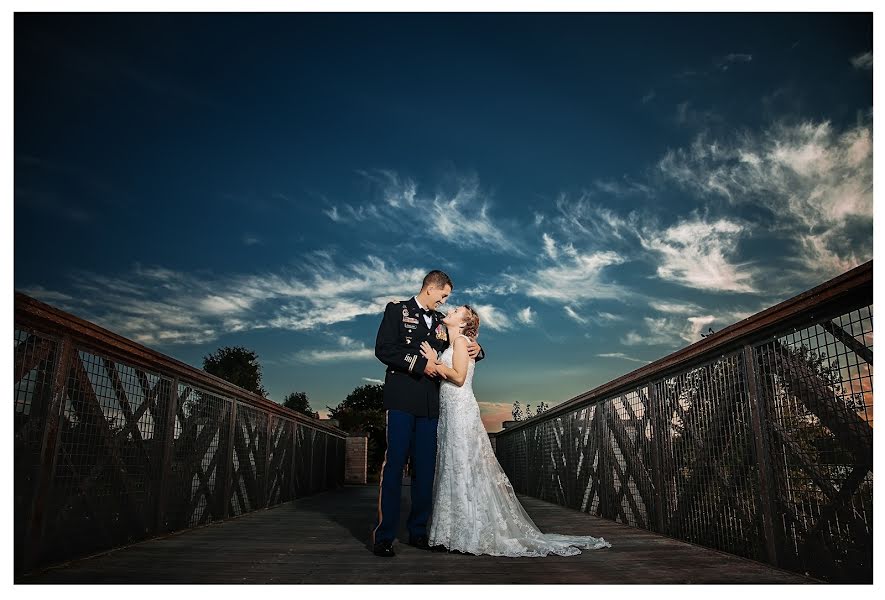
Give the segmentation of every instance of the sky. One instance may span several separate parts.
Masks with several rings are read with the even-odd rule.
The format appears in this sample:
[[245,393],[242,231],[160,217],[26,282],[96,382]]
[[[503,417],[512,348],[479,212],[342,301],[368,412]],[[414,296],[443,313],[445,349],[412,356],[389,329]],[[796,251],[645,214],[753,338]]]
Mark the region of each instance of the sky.
[[474,386],[487,430],[498,431],[514,403],[554,406],[701,339],[701,333],[725,327],[872,259],[872,16],[868,13],[562,14],[15,14],[14,25],[14,288],[196,367],[219,346],[245,346],[257,352],[271,400],[302,390],[322,415],[360,385],[382,381],[385,369],[372,352],[385,303],[412,297],[429,269],[445,270],[455,283],[448,307],[470,302],[482,317],[479,340],[488,355],[477,367]]

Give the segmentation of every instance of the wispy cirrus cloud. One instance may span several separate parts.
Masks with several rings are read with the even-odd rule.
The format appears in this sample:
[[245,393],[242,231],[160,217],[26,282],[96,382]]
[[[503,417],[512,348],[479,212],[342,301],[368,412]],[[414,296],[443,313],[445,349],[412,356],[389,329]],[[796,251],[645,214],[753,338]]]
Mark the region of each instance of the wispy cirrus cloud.
[[535,311],[529,306],[522,309],[517,313],[517,320],[522,323],[528,325],[534,324],[536,315]]
[[646,327],[646,331],[642,333],[632,330],[628,331],[620,340],[622,344],[629,346],[655,346],[660,345],[672,347],[682,346],[686,343],[693,343],[702,339],[701,332],[705,332],[710,325],[717,319],[712,315],[704,315],[685,318],[649,317],[644,317],[643,322]]
[[381,192],[379,201],[365,203],[355,206],[348,203],[332,204],[322,212],[336,223],[357,223],[371,220],[395,228],[402,223],[402,207],[411,208],[420,205],[428,227],[425,231],[435,238],[463,247],[480,248],[500,253],[523,255],[518,243],[515,228],[492,217],[492,204],[487,194],[481,189],[478,178],[474,176],[455,176],[448,190],[441,189],[431,193],[420,191],[417,183],[390,170],[357,171]]
[[650,231],[639,235],[642,246],[657,256],[657,275],[662,279],[697,289],[720,292],[756,293],[754,278],[755,271],[753,267],[736,262],[737,242],[745,232],[745,226],[735,221],[721,218],[714,221],[699,217],[695,217],[679,222],[661,231]]
[[128,274],[110,276],[84,271],[72,273],[70,290],[48,290],[41,286],[22,286],[22,291],[144,344],[208,343],[227,333],[269,328],[309,331],[352,320],[361,316],[381,314],[388,301],[410,297],[419,286],[426,269],[394,266],[374,256],[355,262],[339,265],[332,253],[317,251],[304,256],[298,268],[272,273],[214,275],[206,273],[185,273],[161,267],[145,267],[138,265]]
[[[556,215],[553,220],[570,239],[591,239],[600,244],[623,239],[623,230],[631,228],[634,215],[624,216],[594,200],[591,193],[585,192],[576,197],[572,197],[566,194],[560,194],[555,201]],[[622,195],[626,191],[612,182],[607,183],[597,182],[596,186],[611,194]],[[632,189],[641,190],[646,187],[634,185]]]
[[861,53],[850,58],[850,62],[855,69],[862,70],[872,70],[873,66],[873,55],[871,50],[867,52]]
[[480,330],[486,327],[495,331],[505,331],[513,328],[512,318],[507,315],[504,311],[497,307],[489,304],[474,304],[470,305],[476,310],[480,318]]
[[561,303],[581,303],[589,300],[609,298],[621,298],[630,294],[620,285],[607,281],[604,275],[605,268],[625,262],[625,258],[616,252],[612,251],[590,252],[586,253],[578,251],[567,245],[560,260],[542,266],[528,273],[519,276],[505,275],[505,279],[511,280],[528,297]]
[[369,360],[375,361],[374,350],[366,347],[364,343],[352,339],[346,336],[340,336],[337,340],[337,347],[329,349],[316,349],[302,350],[288,355],[282,360],[286,361],[309,364],[318,364],[330,362]]
[[546,233],[543,233],[542,237],[544,246],[544,250],[548,257],[554,260],[558,259],[558,252],[556,243],[554,239]]
[[693,314],[703,310],[698,305],[691,303],[675,301],[663,301],[657,300],[649,302],[649,306],[655,310],[661,312],[675,314]]
[[722,198],[732,205],[753,205],[768,210],[771,218],[758,225],[779,234],[784,240],[797,246],[784,260],[793,262],[798,273],[807,281],[834,276],[872,257],[872,129],[869,121],[838,132],[828,121],[807,121],[797,124],[779,123],[761,132],[746,132],[725,140],[713,139],[707,134],[700,134],[689,147],[668,151],[656,167],[664,178],[701,197]]
[[748,53],[731,53],[714,59],[714,63],[716,67],[723,71],[727,71],[730,65],[744,63],[750,63],[753,59],[753,55]]
[[581,324],[586,324],[590,321],[586,317],[579,315],[574,309],[569,306],[564,306],[563,309],[566,315],[571,319]]
[[621,352],[616,352],[614,353],[602,353],[596,354],[596,356],[606,358],[615,358],[641,363],[648,363],[651,361],[631,357]]

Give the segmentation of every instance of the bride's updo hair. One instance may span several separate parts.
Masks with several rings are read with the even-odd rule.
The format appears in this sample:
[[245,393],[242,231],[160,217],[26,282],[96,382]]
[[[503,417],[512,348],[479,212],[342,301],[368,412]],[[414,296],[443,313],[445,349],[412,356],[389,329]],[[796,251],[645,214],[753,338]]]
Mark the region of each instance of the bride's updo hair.
[[477,312],[469,305],[463,305],[467,312],[464,322],[465,324],[463,334],[474,340],[478,337],[478,331],[480,324],[480,318]]

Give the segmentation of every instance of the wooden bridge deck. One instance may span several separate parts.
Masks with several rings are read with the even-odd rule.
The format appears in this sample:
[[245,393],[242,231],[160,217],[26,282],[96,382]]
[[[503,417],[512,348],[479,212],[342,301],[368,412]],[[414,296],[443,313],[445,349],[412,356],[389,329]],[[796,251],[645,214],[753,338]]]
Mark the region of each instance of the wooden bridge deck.
[[[369,550],[368,541],[377,498],[377,486],[350,486],[207,526],[147,541],[17,578],[16,584],[39,583],[309,583],[313,584],[374,583],[573,583],[577,584],[752,583],[816,583],[811,579],[776,569],[763,564],[671,539],[528,497],[520,497],[525,507],[542,531],[602,536],[613,544],[613,548],[585,552],[574,557],[510,558],[462,555],[421,551],[401,543],[396,545],[397,556],[391,559],[376,558]],[[409,501],[404,500],[402,536],[406,536],[404,523]]]

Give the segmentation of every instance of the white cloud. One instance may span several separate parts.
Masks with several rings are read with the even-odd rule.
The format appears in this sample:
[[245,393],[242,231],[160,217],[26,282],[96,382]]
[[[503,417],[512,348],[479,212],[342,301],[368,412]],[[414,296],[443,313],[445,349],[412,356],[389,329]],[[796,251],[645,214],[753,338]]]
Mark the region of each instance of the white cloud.
[[609,312],[601,311],[596,314],[596,319],[601,322],[606,322],[621,321],[627,318],[623,315],[617,315]]
[[630,361],[642,363],[648,363],[651,361],[634,358],[620,352],[616,352],[614,353],[605,353],[595,354],[599,357],[618,358]]
[[22,288],[26,293],[143,344],[209,343],[225,333],[270,328],[306,331],[352,320],[363,315],[380,315],[388,301],[407,299],[417,290],[426,271],[415,268],[397,268],[374,256],[367,256],[366,260],[340,265],[329,252],[314,252],[304,257],[297,269],[277,273],[212,275],[183,273],[160,267],[143,268],[137,265],[130,274],[112,277],[84,271],[73,273],[71,288],[64,293],[39,287]]
[[588,253],[581,253],[568,246],[564,250],[568,258],[563,258],[562,262],[543,267],[519,277],[505,275],[505,279],[522,283],[521,288],[528,297],[563,303],[567,302],[579,304],[587,300],[606,298],[622,298],[629,293],[620,286],[606,281],[603,277],[604,268],[625,262],[625,258],[613,251],[607,251]]
[[705,314],[686,316],[644,317],[642,321],[645,327],[645,332],[630,330],[619,340],[626,346],[648,345],[662,345],[674,347],[696,342],[702,339],[701,333],[707,334],[709,327],[716,331],[751,315],[743,311],[725,310],[718,316],[711,314]]
[[873,66],[873,53],[870,51],[851,57],[850,62],[855,69],[872,70]]
[[739,238],[744,234],[745,226],[724,218],[711,221],[696,217],[689,220],[681,221],[661,232],[653,231],[639,235],[642,246],[658,256],[657,274],[660,278],[696,289],[711,291],[753,293],[758,292],[753,283],[754,269],[734,262]]
[[247,233],[243,235],[242,240],[244,245],[249,246],[257,245],[262,243],[261,238],[253,234]]
[[345,336],[338,337],[338,348],[332,349],[323,349],[303,350],[289,355],[283,360],[311,364],[358,360],[375,360],[374,350],[366,347],[364,344]]
[[368,383],[378,385],[384,384],[384,381],[380,379],[373,378],[363,377],[362,380]]
[[337,206],[333,205],[330,209],[323,210],[323,213],[327,215],[332,221],[339,222],[343,220],[339,214]]
[[828,121],[818,122],[807,121],[799,124],[778,124],[760,133],[743,133],[727,140],[711,140],[707,134],[698,136],[690,147],[668,151],[658,165],[658,170],[665,178],[703,197],[722,198],[733,204],[750,204],[766,209],[772,217],[766,221],[769,230],[796,244],[796,248],[787,256],[807,279],[815,280],[836,275],[872,257],[873,162],[872,157],[872,125],[866,122],[839,132]]
[[[654,192],[652,188],[645,184],[630,179],[625,176],[622,181],[610,180],[600,180],[594,181],[594,186],[597,190],[612,196],[621,197],[636,195],[653,196]],[[613,212],[600,208],[600,215],[607,224],[615,226],[619,228],[624,226],[625,222],[615,216]]]
[[471,305],[476,311],[480,318],[480,332],[485,326],[495,331],[505,331],[511,329],[513,325],[511,318],[498,308],[492,305],[484,304],[473,304]]
[[398,208],[405,206],[414,207],[416,203],[417,185],[413,180],[407,177],[402,179],[396,172],[391,170],[377,169],[373,170],[359,170],[356,172],[381,187],[384,202],[391,207]]
[[535,313],[531,307],[527,307],[517,312],[517,320],[524,324],[530,325],[534,323],[535,317]]
[[751,54],[745,53],[731,53],[722,58],[719,64],[732,63],[751,62],[753,58]]
[[472,297],[484,297],[490,295],[510,295],[514,294],[518,291],[520,286],[515,282],[511,281],[510,283],[485,283],[476,285],[470,288],[465,289],[459,292]]
[[649,303],[650,307],[660,312],[679,314],[693,314],[703,310],[698,306],[691,303],[684,303],[669,301],[653,301]]
[[[589,239],[601,243],[623,239],[623,232],[631,228],[630,221],[620,216],[611,209],[591,201],[592,194],[586,192],[574,199],[565,194],[560,194],[555,203],[558,214],[555,221],[564,232],[577,239]],[[630,182],[623,184],[612,182],[596,181],[595,186],[606,193],[620,196],[635,192],[650,193],[643,185]]]
[[558,259],[558,253],[555,240],[546,233],[543,233],[542,239],[543,237],[544,250],[548,257],[554,260]]
[[333,221],[343,223],[356,223],[368,220],[377,221],[380,226],[386,229],[398,230],[408,226],[409,222],[403,220],[403,209],[420,206],[422,223],[426,223],[427,229],[421,229],[435,238],[463,247],[471,247],[503,253],[522,255],[522,251],[514,241],[515,233],[514,229],[496,221],[491,215],[491,202],[482,190],[476,177],[457,176],[454,181],[454,191],[439,191],[431,195],[421,194],[417,183],[390,170],[356,171],[380,190],[381,198],[377,203],[363,202],[358,207],[345,203],[323,211]]
[[569,306],[564,306],[564,311],[568,317],[574,320],[579,323],[584,324],[588,323],[588,319],[580,315]]

